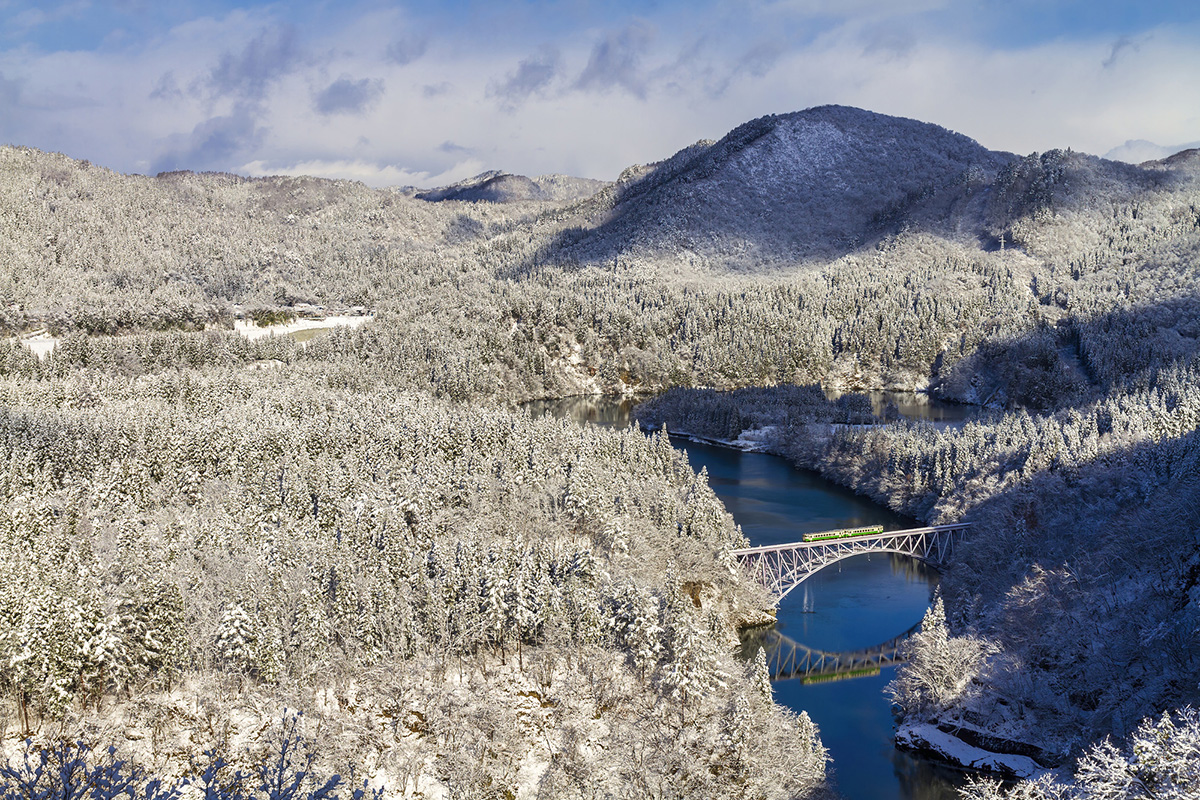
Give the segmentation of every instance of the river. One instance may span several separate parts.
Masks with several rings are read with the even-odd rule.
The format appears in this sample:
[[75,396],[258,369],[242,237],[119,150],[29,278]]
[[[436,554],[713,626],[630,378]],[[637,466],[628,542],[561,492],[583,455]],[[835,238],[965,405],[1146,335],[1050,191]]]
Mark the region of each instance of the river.
[[[777,701],[798,711],[804,709],[817,724],[832,759],[831,775],[837,790],[849,800],[952,800],[962,775],[896,749],[892,743],[893,720],[884,688],[896,669],[888,667],[876,675],[819,683],[786,680],[773,683]],[[671,443],[684,452],[695,471],[706,467],[710,484],[754,546],[796,541],[806,532],[873,524],[892,529],[918,526],[916,521],[898,515],[807,470],[796,469],[782,458],[696,443],[674,437]],[[779,608],[777,628],[785,635],[812,648],[829,651],[860,649],[884,642],[918,623],[927,609],[938,573],[905,556],[857,556],[824,569],[790,594]],[[633,402],[602,398],[572,398],[526,406],[532,414],[549,414],[599,425],[628,426]],[[946,412],[940,406],[914,402],[901,406],[905,410],[928,408],[933,419]]]

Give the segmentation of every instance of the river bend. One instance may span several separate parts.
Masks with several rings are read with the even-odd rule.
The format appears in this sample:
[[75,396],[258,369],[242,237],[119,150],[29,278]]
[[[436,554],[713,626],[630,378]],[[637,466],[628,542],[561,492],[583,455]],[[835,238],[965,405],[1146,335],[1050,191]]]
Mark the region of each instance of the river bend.
[[[889,702],[882,691],[896,669],[888,666],[879,673],[851,679],[811,682],[794,679],[774,682],[775,700],[798,711],[805,710],[816,723],[832,759],[831,775],[837,790],[849,800],[954,800],[961,775],[894,748],[892,738],[893,724]],[[692,442],[673,436],[672,443],[686,454],[694,470],[707,469],[709,483],[754,546],[796,541],[806,532],[881,523],[888,530],[920,525],[832,483],[811,471],[796,469],[782,458]],[[938,573],[909,558],[893,554],[853,557],[822,570],[785,598],[778,612],[778,631],[818,651],[860,650],[887,641],[918,623],[929,606]],[[603,398],[572,398],[527,406],[531,413],[567,417],[582,423],[628,426],[633,403]]]

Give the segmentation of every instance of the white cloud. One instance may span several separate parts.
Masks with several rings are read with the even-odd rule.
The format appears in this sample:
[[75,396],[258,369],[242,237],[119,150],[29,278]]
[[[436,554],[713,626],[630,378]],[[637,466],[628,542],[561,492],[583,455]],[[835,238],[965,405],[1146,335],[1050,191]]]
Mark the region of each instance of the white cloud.
[[[631,21],[555,34],[510,32],[485,46],[444,29],[419,28],[397,11],[378,11],[327,30],[297,29],[295,41],[266,37],[278,7],[196,19],[120,51],[39,52],[28,46],[0,51],[0,104],[7,110],[0,134],[9,141],[63,152],[125,171],[148,171],[167,154],[208,159],[191,167],[295,174],[301,167],[321,176],[360,179],[373,185],[449,183],[490,168],[530,174],[557,172],[610,179],[631,163],[661,159],[700,138],[716,138],[750,118],[833,102],[944,124],[993,148],[1023,153],[1062,146],[1101,154],[1130,138],[1183,143],[1200,138],[1200,29],[1179,27],[1136,32],[1136,46],[1117,46],[1113,35],[1083,40],[1056,39],[1031,46],[1000,48],[900,19],[882,26],[880,6],[863,1],[857,18],[827,27],[797,45],[782,26],[740,25],[728,13],[677,25],[660,17],[623,39]],[[324,107],[362,112],[320,114],[313,101],[345,78],[353,89],[369,77],[361,102]],[[832,4],[816,1],[755,7],[747,16],[824,13]],[[248,77],[232,85],[249,89],[215,96],[209,89],[214,77]],[[419,57],[397,59],[394,44],[408,36],[421,43]],[[254,60],[259,38],[282,58]],[[912,0],[906,11],[925,11],[938,3]],[[519,103],[498,90],[519,89]]]

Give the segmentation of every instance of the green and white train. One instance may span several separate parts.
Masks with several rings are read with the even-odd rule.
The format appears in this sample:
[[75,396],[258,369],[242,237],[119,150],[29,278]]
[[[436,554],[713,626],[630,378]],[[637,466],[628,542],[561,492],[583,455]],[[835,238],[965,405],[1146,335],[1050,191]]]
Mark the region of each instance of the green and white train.
[[882,525],[869,526],[820,532],[809,533],[802,536],[802,542],[811,542],[849,538],[883,533],[883,529]]

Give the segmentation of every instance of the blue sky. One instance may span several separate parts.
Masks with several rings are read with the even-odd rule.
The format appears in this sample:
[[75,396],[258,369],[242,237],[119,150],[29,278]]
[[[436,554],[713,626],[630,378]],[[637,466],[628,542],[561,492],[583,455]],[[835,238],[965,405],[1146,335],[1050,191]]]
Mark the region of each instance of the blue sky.
[[[1168,147],[1200,142],[1200,3],[1057,0],[708,0],[521,2],[507,0],[418,3],[304,1],[247,3],[228,0],[35,2],[0,0],[0,142],[56,150],[125,172],[152,173],[169,169],[220,170],[244,174],[301,173],[361,179],[374,185],[447,183],[491,168],[530,174],[558,172],[611,179],[629,164],[657,160],[701,138],[717,138],[748,118],[838,102],[933,122],[969,135],[990,147],[1023,153],[1063,146],[1103,155],[1133,139]],[[1131,159],[1161,152],[1145,144],[1114,151]]]

